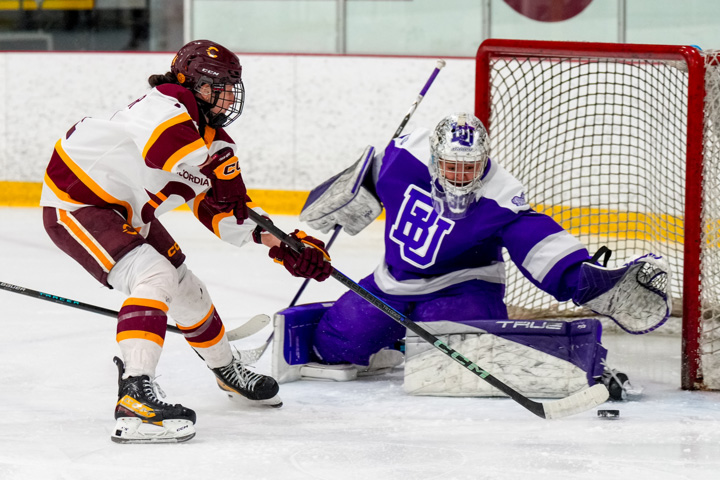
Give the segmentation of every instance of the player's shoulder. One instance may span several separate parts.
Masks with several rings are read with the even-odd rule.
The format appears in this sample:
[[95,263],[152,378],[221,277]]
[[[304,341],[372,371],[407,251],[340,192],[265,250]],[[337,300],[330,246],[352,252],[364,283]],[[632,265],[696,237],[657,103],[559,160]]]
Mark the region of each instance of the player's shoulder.
[[388,147],[385,154],[386,158],[393,155],[397,156],[403,153],[408,153],[413,157],[426,164],[429,162],[430,155],[429,142],[430,131],[424,128],[417,128],[408,134],[399,137],[393,140]]
[[517,212],[527,210],[531,207],[527,204],[527,197],[525,191],[525,186],[509,172],[498,163],[490,159],[488,164],[487,173],[482,179],[483,185],[481,195],[485,198],[493,200],[501,207]]
[[162,84],[152,89],[148,95],[151,98],[155,98],[163,100],[170,106],[176,108],[180,106],[184,107],[195,122],[199,121],[199,112],[196,99],[193,93],[186,88],[176,84]]

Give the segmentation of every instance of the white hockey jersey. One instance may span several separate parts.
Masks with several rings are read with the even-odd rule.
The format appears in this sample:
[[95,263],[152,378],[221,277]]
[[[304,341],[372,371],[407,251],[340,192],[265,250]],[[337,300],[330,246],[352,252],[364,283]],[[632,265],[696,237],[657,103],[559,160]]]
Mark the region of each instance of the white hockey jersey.
[[[166,84],[152,89],[149,93],[108,118],[85,118],[78,122],[57,143],[45,174],[40,205],[71,211],[87,206],[97,206],[117,210],[141,235],[146,233],[146,227],[153,219],[186,203],[201,222],[223,240],[239,246],[249,241],[256,224],[249,219],[239,226],[232,212],[220,212],[203,201],[210,186],[209,180],[198,168],[213,154],[225,147],[236,148],[235,144],[222,128],[216,130],[206,126],[202,137],[198,128],[200,115],[193,93],[180,85]],[[264,215],[263,210],[250,202],[249,207]]]

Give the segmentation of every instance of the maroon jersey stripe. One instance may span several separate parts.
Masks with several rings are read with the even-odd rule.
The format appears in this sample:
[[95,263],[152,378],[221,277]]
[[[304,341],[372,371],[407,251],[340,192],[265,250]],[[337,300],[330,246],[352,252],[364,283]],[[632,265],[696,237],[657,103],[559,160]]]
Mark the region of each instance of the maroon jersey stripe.
[[163,169],[170,159],[182,149],[188,147],[199,140],[204,144],[196,128],[191,120],[186,121],[170,126],[162,132],[148,150],[145,156],[145,162],[150,168]]
[[53,153],[46,171],[46,175],[58,190],[68,196],[71,201],[88,205],[92,205],[102,207],[111,207],[120,213],[124,218],[128,219],[128,211],[126,207],[122,205],[107,202],[98,195],[77,176],[64,161],[56,149]]

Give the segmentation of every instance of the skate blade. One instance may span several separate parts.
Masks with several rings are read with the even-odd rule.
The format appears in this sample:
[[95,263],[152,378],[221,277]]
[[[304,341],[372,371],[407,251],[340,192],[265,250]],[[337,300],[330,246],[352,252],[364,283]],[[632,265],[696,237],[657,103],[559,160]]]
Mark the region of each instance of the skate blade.
[[278,408],[282,407],[283,403],[279,396],[277,395],[269,399],[257,400],[250,399],[241,394],[218,379],[216,379],[218,385],[221,390],[225,391],[230,399],[238,403],[256,406],[268,406],[274,408]]
[[234,402],[240,404],[252,406],[267,406],[273,408],[279,408],[283,406],[283,403],[279,395],[276,395],[270,399],[256,400],[249,399],[235,391],[230,389],[222,388],[227,394],[230,399]]
[[165,420],[162,425],[156,425],[143,422],[140,418],[132,417],[125,417],[117,419],[114,432],[111,436],[112,441],[119,444],[176,443],[186,442],[194,437],[196,433],[194,426],[189,420]]

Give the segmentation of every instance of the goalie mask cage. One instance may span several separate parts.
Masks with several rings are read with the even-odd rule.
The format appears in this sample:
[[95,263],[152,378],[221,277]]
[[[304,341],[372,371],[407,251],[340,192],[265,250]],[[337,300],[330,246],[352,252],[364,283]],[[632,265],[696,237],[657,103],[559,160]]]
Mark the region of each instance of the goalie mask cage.
[[[674,316],[682,316],[682,388],[687,389],[720,389],[720,141],[720,73],[715,54],[687,46],[553,42],[490,39],[478,49],[476,71],[476,115],[488,126],[491,142],[490,155],[524,183],[531,206],[550,215],[587,246],[591,254],[604,244],[614,251],[610,265],[619,265],[632,256],[648,253],[664,255],[670,265]],[[571,302],[560,303],[535,287],[508,260],[506,301],[512,319],[583,315]]]

